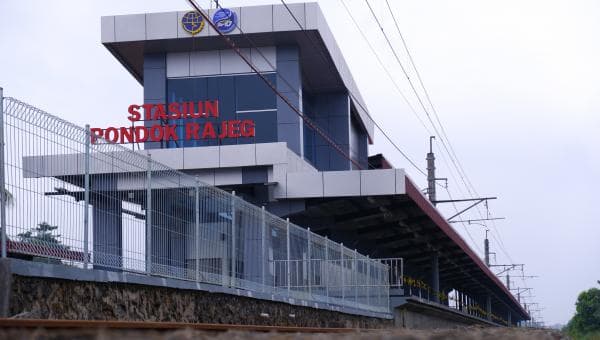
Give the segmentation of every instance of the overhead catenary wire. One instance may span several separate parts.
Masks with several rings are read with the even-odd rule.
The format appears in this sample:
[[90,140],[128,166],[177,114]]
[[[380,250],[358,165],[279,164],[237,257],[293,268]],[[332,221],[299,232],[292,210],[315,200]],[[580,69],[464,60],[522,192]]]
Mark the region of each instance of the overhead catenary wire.
[[[235,24],[236,28],[240,31],[240,36],[244,37],[250,45],[252,49],[258,52],[261,57],[267,64],[271,70],[276,70],[276,66],[267,58],[261,50],[249,35],[236,23]],[[290,84],[289,80],[282,75],[283,74],[278,73],[276,78],[283,81],[289,88],[294,96],[300,100],[303,99],[299,92],[295,90],[294,85]],[[210,0],[211,6],[213,1],[215,2],[215,9],[224,9],[219,2],[215,0]],[[305,106],[308,106],[310,112],[310,105],[306,105],[309,103],[303,103],[302,113],[306,114]],[[376,168],[368,161],[367,157],[367,165],[371,168]],[[339,144],[333,138],[332,139],[334,143]]]
[[[406,42],[403,35],[393,10],[390,4],[389,0],[385,0],[387,8],[391,16],[403,46],[421,88],[439,126],[442,133],[442,141],[445,139],[450,150],[446,150],[451,158],[457,159],[452,161],[455,166],[457,172],[471,197],[479,195],[472,182],[468,176],[453,146],[443,125],[427,89]],[[504,244],[503,240],[494,220],[492,220],[492,224],[494,231],[491,235],[497,243],[499,248],[512,264],[514,263]],[[477,212],[482,216],[481,210],[477,206]],[[444,157],[444,161],[449,170],[450,169]],[[525,283],[525,278],[520,279]],[[435,130],[435,127],[432,121],[431,123]],[[483,222],[487,229],[487,223]],[[450,172],[452,177],[454,177],[451,170]],[[450,191],[447,192],[450,198]],[[380,24],[381,29],[384,34],[383,29]],[[499,235],[496,238],[495,234]],[[418,95],[415,90],[415,94]]]
[[[349,89],[347,89],[348,92],[358,106],[365,112],[368,117],[382,134],[401,155],[420,173],[426,177],[426,172],[422,169],[393,141],[389,135],[374,119],[357,96]],[[284,0],[280,0],[290,15],[305,35],[315,50],[320,52],[321,57],[327,60],[327,58],[319,48],[315,46],[315,43],[308,34],[296,16]],[[401,91],[387,70],[384,65],[378,57],[379,62],[382,66],[392,81],[396,86],[401,95],[410,107],[411,104]],[[423,121],[418,116],[413,107],[413,111],[426,130],[427,128]],[[373,51],[373,48],[370,44],[370,47]]]
[[[364,0],[382,33],[393,54],[401,68],[418,100],[420,105],[425,113],[436,133],[439,137],[442,144],[451,161],[456,169],[459,176],[471,198],[478,196],[478,194],[466,173],[452,146],[445,129],[441,121],[429,94],[419,73],[411,53],[399,27],[399,25],[389,3],[389,0],[386,0],[386,4],[404,48],[407,54],[412,67],[415,71],[419,83],[425,94],[426,99],[441,130],[438,130],[427,109],[417,91],[406,69],[403,65],[381,23],[375,14],[373,9],[368,0]],[[498,242],[503,252],[507,255],[503,242]],[[494,222],[493,222],[494,231],[500,238],[500,234]],[[480,208],[476,207],[478,214],[483,218]]]
[[[393,22],[409,60],[425,96],[426,100],[428,103],[441,130],[442,136],[446,141],[450,150],[449,151],[456,161],[456,166],[457,172],[464,182],[465,186],[471,197],[480,196],[465,171],[459,159],[449,138],[445,128],[440,119],[435,106],[433,103],[418,69],[402,33],[397,19],[391,7],[389,0],[385,0],[387,8],[391,16]],[[492,221],[492,224],[494,231],[498,236],[498,243],[500,248],[510,261],[513,262],[506,250],[500,233],[494,221]],[[480,215],[481,215],[480,207],[476,207]]]
[[[369,8],[371,14],[375,20],[409,83],[427,117],[440,139],[444,148],[456,170],[457,173],[471,198],[475,197],[479,195],[472,182],[467,175],[451,143],[447,133],[440,119],[436,109],[426,88],[406,42],[402,34],[398,23],[388,0],[386,0],[386,4],[409,60],[414,71],[428,103],[440,128],[441,132],[438,130],[413,83],[385,32],[379,20],[375,14],[368,0],[364,0]],[[494,232],[490,235],[494,238],[503,254],[512,262],[514,262],[506,249],[500,233],[494,221],[492,221]],[[483,215],[479,206],[475,209],[482,219]],[[449,170],[451,169],[444,158],[444,161]],[[484,224],[489,230],[488,224],[484,222]],[[468,236],[473,240],[467,229]],[[450,198],[450,193],[446,187]],[[496,238],[495,234],[499,235]],[[478,247],[477,243],[474,244]]]
[[229,47],[251,68],[253,72],[257,74],[265,84],[301,118],[306,124],[310,128],[316,132],[329,144],[345,158],[355,165],[358,169],[362,169],[362,166],[348,154],[339,147],[336,143],[332,141],[330,137],[319,128],[295,106],[291,103],[289,99],[280,92],[275,87],[258,69],[239,49],[235,43],[228,36],[221,32],[208,16],[195,2],[195,0],[187,0],[194,8],[215,31],[219,36],[223,38]]

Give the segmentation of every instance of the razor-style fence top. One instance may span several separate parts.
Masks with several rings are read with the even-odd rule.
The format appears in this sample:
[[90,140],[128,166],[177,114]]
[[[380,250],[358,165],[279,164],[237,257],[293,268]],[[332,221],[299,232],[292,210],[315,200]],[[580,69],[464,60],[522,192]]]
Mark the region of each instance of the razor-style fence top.
[[4,233],[6,237],[3,247],[11,256],[106,270],[123,270],[213,284],[345,307],[350,310],[389,313],[390,278],[401,283],[401,264],[396,263],[391,276],[389,264],[368,257],[280,218],[225,191],[201,182],[195,177],[152,160],[148,150],[137,152],[103,140],[91,143],[89,129],[80,127],[13,98],[3,98],[2,130],[4,143],[2,168],[4,191],[2,198]]

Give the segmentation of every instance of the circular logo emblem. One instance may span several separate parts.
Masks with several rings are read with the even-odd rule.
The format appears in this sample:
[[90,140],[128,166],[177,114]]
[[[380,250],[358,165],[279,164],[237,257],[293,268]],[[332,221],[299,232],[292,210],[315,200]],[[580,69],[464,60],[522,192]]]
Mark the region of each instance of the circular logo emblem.
[[220,32],[227,33],[233,31],[237,26],[237,16],[235,12],[229,9],[221,8],[214,13],[213,18],[213,22]]
[[195,11],[191,11],[184,14],[181,21],[183,29],[192,35],[196,35],[204,28],[205,24],[204,19],[201,14]]

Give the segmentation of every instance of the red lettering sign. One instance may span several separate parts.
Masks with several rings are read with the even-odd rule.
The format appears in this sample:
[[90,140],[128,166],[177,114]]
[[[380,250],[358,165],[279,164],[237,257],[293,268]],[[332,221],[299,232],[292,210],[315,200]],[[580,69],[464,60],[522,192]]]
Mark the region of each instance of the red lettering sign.
[[220,121],[217,130],[211,120],[199,121],[202,119],[219,118],[219,105],[218,100],[207,100],[203,101],[173,102],[166,105],[161,103],[137,105],[133,104],[128,107],[128,119],[131,123],[146,121],[154,123],[142,126],[97,128],[90,128],[90,139],[93,144],[98,143],[99,138],[112,143],[143,143],[149,141],[157,142],[180,141],[180,135],[186,140],[218,139],[248,137],[255,137],[255,125],[253,120],[226,120]]

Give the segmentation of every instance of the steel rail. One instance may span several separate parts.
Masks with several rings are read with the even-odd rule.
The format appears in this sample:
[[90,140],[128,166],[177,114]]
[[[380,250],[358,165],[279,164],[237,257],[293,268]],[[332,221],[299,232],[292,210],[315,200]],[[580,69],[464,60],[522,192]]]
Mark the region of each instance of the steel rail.
[[[36,328],[59,329],[132,329],[165,330],[188,329],[223,332],[231,330],[240,331],[265,332],[300,333],[347,333],[359,331],[353,328],[307,327],[285,326],[252,325],[230,324],[194,323],[178,322],[160,322],[97,320],[70,320],[48,319],[18,319],[0,318],[0,328]],[[367,329],[360,329],[360,331],[367,331]]]

